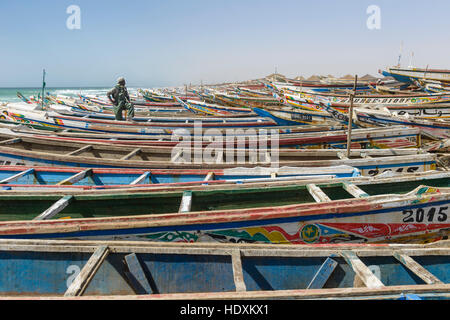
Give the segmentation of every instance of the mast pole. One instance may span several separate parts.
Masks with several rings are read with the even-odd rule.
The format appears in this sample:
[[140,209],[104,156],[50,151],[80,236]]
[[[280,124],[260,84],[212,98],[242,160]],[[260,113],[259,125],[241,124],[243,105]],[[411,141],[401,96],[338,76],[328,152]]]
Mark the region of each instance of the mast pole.
[[347,145],[347,158],[350,158],[351,144],[351,135],[353,120],[353,103],[354,97],[356,93],[357,81],[358,76],[356,75],[355,74],[355,79],[353,91],[354,92],[350,93],[350,106],[348,114],[349,115],[348,126]]
[[42,89],[41,104],[41,108],[43,111],[44,107],[44,95],[46,83],[45,82],[45,77],[46,73],[44,68],[43,71]]

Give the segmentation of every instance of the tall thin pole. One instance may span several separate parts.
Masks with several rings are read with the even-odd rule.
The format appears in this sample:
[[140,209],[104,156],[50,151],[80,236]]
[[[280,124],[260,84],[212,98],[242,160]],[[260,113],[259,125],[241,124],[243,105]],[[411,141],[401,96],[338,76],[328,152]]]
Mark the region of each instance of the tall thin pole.
[[45,77],[46,73],[44,68],[43,71],[43,75],[42,88],[41,105],[41,109],[45,108],[44,107],[44,95],[46,83],[45,82]]
[[347,143],[347,158],[350,158],[351,142],[351,135],[353,120],[353,103],[354,97],[356,93],[357,81],[358,76],[356,75],[355,74],[355,79],[353,91],[354,92],[350,93],[350,106],[348,114],[349,114],[348,128]]

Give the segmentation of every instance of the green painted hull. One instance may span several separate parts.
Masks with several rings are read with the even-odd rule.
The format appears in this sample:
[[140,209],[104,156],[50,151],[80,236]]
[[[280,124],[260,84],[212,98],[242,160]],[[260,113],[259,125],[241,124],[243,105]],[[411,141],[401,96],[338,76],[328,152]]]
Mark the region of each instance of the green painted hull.
[[[142,192],[136,191],[131,193],[120,192],[103,194],[90,193],[80,194],[75,194],[73,199],[68,206],[55,216],[54,219],[67,218],[87,218],[171,213],[178,212],[184,191],[162,192]],[[305,185],[295,185],[291,184],[286,186],[250,188],[241,188],[213,190],[201,190],[192,192],[192,206],[190,211],[203,211],[281,206],[285,205],[316,202],[307,190]],[[0,195],[0,221],[31,220],[46,210],[63,196],[59,194],[39,194],[35,195],[25,194],[9,194],[5,192]],[[389,193],[404,194],[423,184],[434,187],[450,187],[450,179],[445,177],[431,179],[399,182],[371,184],[361,184],[353,183],[369,195],[379,195]],[[354,197],[344,190],[341,183],[331,183],[327,184],[317,184],[328,196],[331,200],[350,199]]]

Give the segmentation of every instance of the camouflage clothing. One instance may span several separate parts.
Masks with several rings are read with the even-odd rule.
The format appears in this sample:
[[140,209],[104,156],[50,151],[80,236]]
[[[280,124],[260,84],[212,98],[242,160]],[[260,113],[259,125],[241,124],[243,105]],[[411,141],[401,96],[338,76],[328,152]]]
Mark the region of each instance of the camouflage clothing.
[[121,85],[117,84],[112,90],[107,93],[107,97],[113,102],[114,107],[115,119],[118,120],[123,120],[122,114],[123,110],[127,110],[127,119],[130,120],[134,117],[134,108],[130,101],[129,95],[126,87]]

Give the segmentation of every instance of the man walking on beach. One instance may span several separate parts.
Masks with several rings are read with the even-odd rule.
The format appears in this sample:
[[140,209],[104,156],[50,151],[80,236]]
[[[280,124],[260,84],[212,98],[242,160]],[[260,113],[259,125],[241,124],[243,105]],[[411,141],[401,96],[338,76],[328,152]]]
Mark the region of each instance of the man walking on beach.
[[127,110],[127,114],[126,119],[127,121],[131,121],[134,116],[134,108],[131,103],[129,95],[126,87],[125,86],[125,79],[121,76],[117,81],[117,85],[111,90],[107,94],[108,99],[111,101],[114,107],[115,119],[122,121],[123,119],[122,114],[123,110]]

